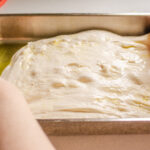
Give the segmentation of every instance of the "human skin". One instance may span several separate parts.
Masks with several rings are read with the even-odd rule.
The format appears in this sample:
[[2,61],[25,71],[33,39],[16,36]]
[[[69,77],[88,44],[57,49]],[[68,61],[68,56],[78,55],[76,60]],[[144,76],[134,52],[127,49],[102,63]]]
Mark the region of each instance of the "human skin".
[[20,91],[14,86],[11,84],[7,82],[2,79],[0,79],[0,150],[54,150],[54,148],[40,127],[37,122],[32,115],[24,98]]

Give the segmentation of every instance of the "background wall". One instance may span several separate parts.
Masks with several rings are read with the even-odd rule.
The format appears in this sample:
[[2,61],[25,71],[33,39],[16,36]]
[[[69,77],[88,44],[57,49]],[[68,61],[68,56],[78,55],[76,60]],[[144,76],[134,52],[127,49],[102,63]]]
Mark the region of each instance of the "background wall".
[[137,13],[135,12],[145,13],[150,12],[150,0],[7,0],[7,1],[3,7],[1,9],[0,7],[0,12],[1,14],[8,13],[67,13],[90,13],[88,12],[95,13],[126,13],[124,12]]

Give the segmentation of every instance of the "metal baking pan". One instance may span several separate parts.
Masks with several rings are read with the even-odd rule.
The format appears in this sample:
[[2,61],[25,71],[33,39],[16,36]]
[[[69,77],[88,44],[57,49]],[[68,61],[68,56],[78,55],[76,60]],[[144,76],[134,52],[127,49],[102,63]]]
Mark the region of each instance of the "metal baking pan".
[[[38,39],[50,37],[62,34],[68,34],[86,30],[91,29],[102,29],[110,31],[117,33],[121,35],[141,35],[150,32],[150,14],[145,15],[133,14],[135,15],[129,14],[124,14],[120,15],[116,14],[112,15],[96,14],[43,14],[41,15],[39,14],[29,15],[0,15],[0,45],[7,44],[24,44],[28,41],[32,41]],[[112,119],[80,119],[71,119],[56,119],[38,120],[45,132],[49,135],[87,135],[110,134],[129,134],[150,133],[150,118],[134,118]]]

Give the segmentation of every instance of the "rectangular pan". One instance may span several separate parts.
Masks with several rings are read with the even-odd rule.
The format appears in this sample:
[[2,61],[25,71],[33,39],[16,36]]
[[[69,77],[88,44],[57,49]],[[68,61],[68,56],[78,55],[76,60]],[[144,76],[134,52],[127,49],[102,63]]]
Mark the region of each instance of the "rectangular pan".
[[[114,32],[121,35],[140,35],[148,33],[150,30],[150,14],[144,15],[137,15],[139,14],[132,15],[128,14],[120,15],[115,14],[115,15],[90,14],[41,14],[43,15],[38,14],[32,15],[33,14],[27,15],[0,15],[0,40],[1,44],[8,44],[10,43],[15,44],[26,43],[27,41],[31,41],[58,35],[63,34],[68,34],[86,30],[91,29],[102,29]],[[49,135],[87,135],[110,134],[129,134],[150,133],[150,118],[139,118],[107,119],[71,119],[56,119],[38,120],[45,132]]]

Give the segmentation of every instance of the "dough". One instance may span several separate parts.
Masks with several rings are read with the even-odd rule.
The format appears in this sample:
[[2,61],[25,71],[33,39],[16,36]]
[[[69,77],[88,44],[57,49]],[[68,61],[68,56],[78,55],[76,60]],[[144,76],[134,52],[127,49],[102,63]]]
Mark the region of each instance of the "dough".
[[149,35],[134,37],[123,37],[110,32],[99,30],[90,30],[71,35],[63,35],[51,38],[28,43],[25,47],[21,48],[13,57],[10,64],[2,73],[2,77],[16,85],[23,93],[35,117],[39,119],[60,118],[58,119],[67,118],[115,118],[150,117],[150,54],[149,47],[144,41],[148,40]]

